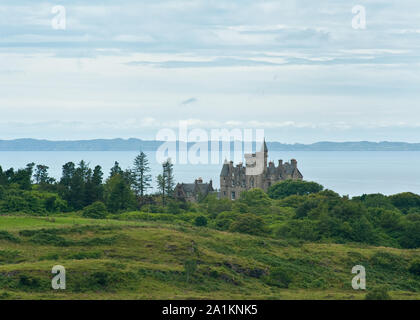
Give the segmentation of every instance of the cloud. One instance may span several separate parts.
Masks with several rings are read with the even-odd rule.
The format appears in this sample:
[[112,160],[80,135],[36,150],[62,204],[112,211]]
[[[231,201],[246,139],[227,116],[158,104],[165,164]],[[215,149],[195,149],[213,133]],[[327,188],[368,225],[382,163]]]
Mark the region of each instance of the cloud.
[[182,105],[186,105],[194,103],[198,101],[196,98],[192,97],[193,98],[190,98],[181,102]]
[[[2,119],[8,123],[1,131],[3,135],[64,135],[83,135],[141,136],[161,126],[176,126],[179,120],[189,118],[196,126],[262,126],[279,137],[313,139],[318,129],[334,138],[337,132],[363,131],[367,139],[391,132],[408,138],[413,136],[415,122],[419,117],[420,49],[418,15],[420,4],[417,0],[398,1],[376,0],[367,5],[367,27],[364,31],[351,29],[352,3],[330,0],[320,3],[312,1],[274,0],[209,1],[205,0],[125,0],[116,5],[114,1],[90,0],[58,1],[67,8],[67,29],[58,31],[51,28],[51,3],[37,3],[31,0],[3,0],[0,9],[0,106]],[[179,107],[196,105],[200,108]],[[360,123],[364,119],[376,121]]]
[[126,65],[133,66],[152,66],[160,68],[194,68],[229,67],[241,67],[264,66],[268,66],[281,65],[278,63],[254,59],[244,59],[238,58],[224,57],[222,58],[214,58],[207,60],[197,61],[199,60],[182,60],[162,61],[158,62],[144,61],[135,61],[127,62]]

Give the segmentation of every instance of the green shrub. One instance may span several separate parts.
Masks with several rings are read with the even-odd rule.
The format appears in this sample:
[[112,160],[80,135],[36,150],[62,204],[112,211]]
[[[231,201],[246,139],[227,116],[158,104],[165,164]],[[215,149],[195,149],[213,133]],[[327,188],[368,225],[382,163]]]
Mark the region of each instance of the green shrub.
[[101,258],[102,254],[101,252],[97,251],[95,252],[80,252],[68,255],[67,258],[70,259],[80,260],[87,259],[97,259]]
[[15,243],[19,243],[20,241],[20,239],[18,238],[6,231],[0,231],[0,240],[4,240]]
[[290,283],[292,282],[292,278],[286,271],[279,267],[271,269],[269,275],[266,279],[266,283],[272,286],[276,286],[282,288],[288,288]]
[[98,201],[88,206],[83,209],[83,217],[97,219],[105,219],[108,213],[107,209],[104,203],[102,202]]
[[411,208],[420,208],[420,195],[415,194],[410,192],[403,192],[405,193],[401,193],[393,195],[389,197],[393,205],[401,210],[405,213]]
[[192,259],[185,261],[184,265],[184,269],[186,277],[186,281],[189,282],[190,278],[192,277],[195,272],[197,268],[197,261]]
[[232,222],[230,226],[230,231],[235,232],[245,233],[255,235],[259,235],[263,234],[268,231],[264,221],[261,217],[252,214],[243,214],[239,215],[238,219]]
[[370,260],[372,264],[376,267],[378,267],[391,270],[406,269],[405,262],[400,256],[384,251],[378,251],[372,256]]
[[68,246],[72,244],[72,242],[56,234],[47,232],[39,232],[32,236],[29,241],[37,244],[44,245],[50,245],[64,247]]
[[268,196],[262,189],[257,188],[246,191],[245,191],[240,194],[240,202],[245,204],[250,207],[261,206],[265,207],[270,206],[271,202],[269,197]]
[[194,223],[195,226],[206,226],[208,222],[206,217],[204,216],[199,216],[195,218]]
[[18,262],[17,261],[18,257],[19,259],[20,252],[16,250],[0,250],[0,264],[3,263],[8,263],[6,264]]
[[400,243],[403,248],[407,248],[410,249],[415,248],[419,248],[420,246],[420,221],[410,222],[412,221],[405,223],[403,226],[403,231],[399,240]]
[[310,241],[315,241],[320,240],[320,235],[317,229],[317,222],[306,219],[304,220],[291,220],[280,226],[275,232],[275,236],[282,238],[287,238],[300,239]]
[[134,220],[153,221],[175,221],[180,216],[166,213],[156,213],[136,212],[127,212],[125,213],[117,214],[115,218],[119,220]]
[[25,290],[36,290],[41,288],[41,281],[39,278],[31,276],[25,275],[21,275],[19,276],[18,285],[19,287]]
[[314,193],[318,193],[324,189],[322,185],[314,182],[303,181],[297,180],[287,180],[279,183],[275,184],[268,189],[268,196],[273,199],[282,199],[292,195],[306,195]]
[[386,288],[384,287],[378,287],[380,288],[375,288],[371,290],[366,294],[365,299],[366,300],[391,300],[391,298]]
[[411,264],[408,270],[409,270],[409,272],[415,275],[420,276],[420,260],[418,261],[416,261]]
[[55,253],[50,253],[52,254],[48,254],[40,257],[39,260],[39,261],[50,260],[58,260],[59,258],[59,254]]

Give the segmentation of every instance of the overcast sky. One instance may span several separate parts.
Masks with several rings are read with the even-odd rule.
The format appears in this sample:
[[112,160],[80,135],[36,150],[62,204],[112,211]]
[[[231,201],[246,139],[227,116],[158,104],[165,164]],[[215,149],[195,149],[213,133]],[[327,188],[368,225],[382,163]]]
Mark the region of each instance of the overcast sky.
[[[24,138],[75,139],[130,137],[153,139],[160,128],[177,128],[178,120],[189,120],[192,128],[264,128],[269,141],[309,143],[322,140],[341,141],[355,140],[420,142],[420,2],[416,0],[323,1],[303,0],[184,0],[66,1],[0,0],[0,139]],[[56,16],[51,10],[57,4],[66,8],[66,30],[54,30],[50,21]],[[356,4],[366,7],[366,29],[352,28],[352,9]]]

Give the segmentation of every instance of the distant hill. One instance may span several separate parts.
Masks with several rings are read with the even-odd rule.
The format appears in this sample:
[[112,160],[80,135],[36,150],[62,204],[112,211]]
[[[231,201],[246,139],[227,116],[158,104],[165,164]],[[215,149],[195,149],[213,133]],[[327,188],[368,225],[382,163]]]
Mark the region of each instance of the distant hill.
[[[136,151],[140,150],[147,151],[155,151],[163,142],[159,141],[130,138],[131,139],[104,139],[86,140],[64,141],[57,141],[30,139],[0,140],[0,151]],[[420,151],[420,143],[390,142],[374,142],[363,141],[359,142],[319,142],[311,144],[286,144],[278,142],[267,142],[268,150],[275,151]]]

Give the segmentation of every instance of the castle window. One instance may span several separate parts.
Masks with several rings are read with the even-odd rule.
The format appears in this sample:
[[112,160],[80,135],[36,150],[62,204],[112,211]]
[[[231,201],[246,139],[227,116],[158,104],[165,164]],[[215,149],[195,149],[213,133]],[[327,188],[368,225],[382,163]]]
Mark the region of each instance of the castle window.
[[235,200],[236,196],[235,192],[233,190],[231,194],[231,199],[234,200]]
[[251,184],[251,187],[254,188],[254,180],[253,176],[250,180]]

